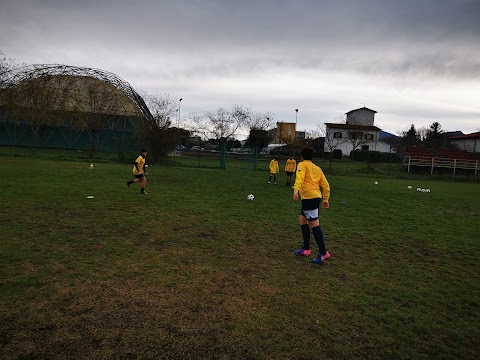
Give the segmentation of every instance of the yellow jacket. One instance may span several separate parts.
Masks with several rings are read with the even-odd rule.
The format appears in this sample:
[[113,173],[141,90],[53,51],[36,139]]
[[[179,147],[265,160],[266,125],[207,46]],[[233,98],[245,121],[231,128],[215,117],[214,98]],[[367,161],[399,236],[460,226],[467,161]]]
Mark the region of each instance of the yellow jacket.
[[276,159],[272,159],[269,166],[269,170],[271,174],[274,174],[279,173],[279,168],[278,161]]
[[133,174],[136,175],[144,174],[144,172],[145,158],[141,155],[140,154],[136,160],[135,159],[135,164],[136,162],[139,169],[139,172],[134,164],[133,168]]
[[286,162],[285,171],[291,172],[295,172],[296,168],[296,161],[293,159],[287,159]]
[[294,186],[294,191],[299,191],[302,200],[303,199],[322,198],[322,190],[323,192],[323,201],[328,202],[330,195],[330,186],[321,168],[316,165],[309,160],[304,160],[297,165],[296,178]]

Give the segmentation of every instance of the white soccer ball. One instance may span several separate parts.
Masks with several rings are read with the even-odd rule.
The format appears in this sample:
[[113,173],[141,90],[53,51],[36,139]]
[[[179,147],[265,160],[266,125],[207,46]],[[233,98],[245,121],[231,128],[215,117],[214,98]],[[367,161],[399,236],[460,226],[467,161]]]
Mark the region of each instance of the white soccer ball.
[[143,166],[146,168],[148,168],[148,165],[146,164]]
[[375,181],[374,184],[377,185],[378,185],[378,181]]
[[94,166],[93,164],[90,164],[89,167],[90,170],[93,170]]
[[408,189],[412,189],[412,186],[408,186]]
[[254,195],[253,194],[249,194],[248,196],[247,194],[247,200],[249,201],[253,201],[254,199]]

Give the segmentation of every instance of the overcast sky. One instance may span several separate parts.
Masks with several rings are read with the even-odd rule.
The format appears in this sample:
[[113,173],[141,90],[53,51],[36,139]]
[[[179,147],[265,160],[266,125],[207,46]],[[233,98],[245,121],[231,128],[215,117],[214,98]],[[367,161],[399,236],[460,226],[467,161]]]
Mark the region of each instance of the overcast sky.
[[257,112],[272,112],[276,121],[295,122],[295,109],[298,108],[298,130],[308,130],[326,122],[337,122],[340,116],[348,111],[365,106],[376,111],[375,125],[386,131],[396,134],[414,124],[418,128],[439,122],[445,131],[459,130],[468,133],[480,131],[480,0],[134,0],[0,0],[0,49],[7,57],[26,64],[61,64],[97,68],[111,72],[128,82],[137,90],[159,95],[168,94],[183,99],[181,105],[182,118],[193,112],[214,111],[221,107],[229,109],[235,104],[246,106]]

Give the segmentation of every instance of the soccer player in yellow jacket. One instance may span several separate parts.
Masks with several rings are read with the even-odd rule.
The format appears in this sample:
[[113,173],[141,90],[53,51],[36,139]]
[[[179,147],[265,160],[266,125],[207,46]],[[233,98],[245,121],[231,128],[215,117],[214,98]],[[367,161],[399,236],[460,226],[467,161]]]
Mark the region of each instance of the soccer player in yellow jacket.
[[292,178],[292,177],[296,170],[296,163],[295,159],[291,156],[286,160],[286,164],[285,169],[287,180],[287,186],[291,186]]
[[293,200],[297,201],[300,195],[302,204],[299,219],[304,244],[302,249],[296,250],[294,253],[301,256],[310,256],[311,252],[310,247],[310,230],[312,231],[317,244],[319,248],[319,253],[316,259],[312,260],[313,263],[319,264],[330,257],[325,245],[322,231],[320,227],[318,219],[320,202],[322,203],[322,209],[329,209],[330,186],[321,168],[316,165],[312,162],[314,152],[312,148],[303,148],[301,155],[301,162],[297,165],[296,178],[294,186]]
[[141,189],[141,193],[143,194],[147,194],[145,191],[146,181],[147,183],[146,179],[145,174],[146,176],[145,167],[145,160],[147,155],[147,151],[146,149],[142,149],[140,154],[137,158],[134,163],[133,170],[133,174],[135,178],[134,180],[127,181],[127,185],[129,188],[131,184],[136,183],[140,183]]
[[270,176],[268,182],[269,185],[271,183],[272,175],[273,177],[275,186],[277,184],[276,181],[276,176],[279,172],[278,157],[276,157],[272,159],[269,166]]

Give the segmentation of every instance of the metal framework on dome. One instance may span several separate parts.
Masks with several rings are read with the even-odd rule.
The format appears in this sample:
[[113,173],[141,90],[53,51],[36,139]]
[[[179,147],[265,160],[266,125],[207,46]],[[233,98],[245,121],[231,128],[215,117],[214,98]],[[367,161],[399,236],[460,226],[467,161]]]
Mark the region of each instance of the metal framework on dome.
[[86,77],[98,79],[113,86],[123,92],[129,99],[133,101],[145,118],[149,120],[154,119],[143,99],[133,88],[130,84],[114,74],[100,69],[80,67],[56,64],[35,64],[10,70],[0,74],[1,83],[0,88],[7,89],[13,87],[18,84],[27,81],[37,79],[48,76],[69,76]]

